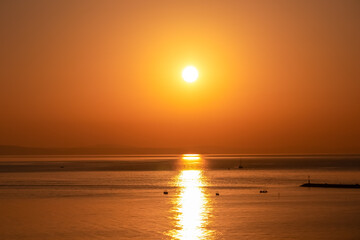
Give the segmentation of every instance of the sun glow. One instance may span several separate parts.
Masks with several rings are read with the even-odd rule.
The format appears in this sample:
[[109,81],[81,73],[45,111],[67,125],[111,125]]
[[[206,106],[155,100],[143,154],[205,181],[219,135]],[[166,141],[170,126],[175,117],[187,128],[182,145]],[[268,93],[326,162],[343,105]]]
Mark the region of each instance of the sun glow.
[[200,155],[198,154],[183,154],[182,159],[185,160],[191,161],[196,160],[200,160]]
[[182,72],[182,76],[185,81],[191,83],[197,80],[199,73],[198,75],[198,71],[195,67],[191,66],[187,66]]

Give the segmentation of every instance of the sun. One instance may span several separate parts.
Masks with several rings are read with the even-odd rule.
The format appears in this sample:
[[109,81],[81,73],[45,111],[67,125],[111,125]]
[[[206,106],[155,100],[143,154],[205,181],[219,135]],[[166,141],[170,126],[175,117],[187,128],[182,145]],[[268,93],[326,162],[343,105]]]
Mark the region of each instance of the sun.
[[194,160],[200,160],[200,154],[183,154],[182,157],[183,160],[193,161]]
[[191,83],[197,80],[198,76],[198,71],[195,67],[191,66],[187,66],[182,72],[182,76],[185,81]]

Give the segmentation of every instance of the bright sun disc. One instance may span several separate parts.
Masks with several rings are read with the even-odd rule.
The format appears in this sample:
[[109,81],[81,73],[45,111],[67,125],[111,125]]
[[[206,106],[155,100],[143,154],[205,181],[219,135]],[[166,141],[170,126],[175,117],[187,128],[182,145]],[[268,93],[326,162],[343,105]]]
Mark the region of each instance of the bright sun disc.
[[185,81],[190,83],[196,81],[198,77],[198,72],[196,68],[192,66],[189,66],[185,68],[182,72],[182,76]]

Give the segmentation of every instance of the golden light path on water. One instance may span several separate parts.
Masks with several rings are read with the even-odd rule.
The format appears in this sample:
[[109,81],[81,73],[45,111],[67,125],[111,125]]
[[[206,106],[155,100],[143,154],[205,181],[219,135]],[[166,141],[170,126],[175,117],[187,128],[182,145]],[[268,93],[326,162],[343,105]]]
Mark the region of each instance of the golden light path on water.
[[198,169],[201,159],[200,155],[194,154],[187,154],[182,156],[182,160],[186,162],[189,161],[195,161],[184,165],[184,169],[180,171],[176,178],[177,185],[181,188],[179,195],[174,200],[175,209],[174,207],[175,217],[174,229],[170,234],[173,239],[187,240],[194,239],[209,239],[211,231],[207,230],[208,220],[210,213],[210,202],[203,187],[206,186],[206,181],[202,170]]

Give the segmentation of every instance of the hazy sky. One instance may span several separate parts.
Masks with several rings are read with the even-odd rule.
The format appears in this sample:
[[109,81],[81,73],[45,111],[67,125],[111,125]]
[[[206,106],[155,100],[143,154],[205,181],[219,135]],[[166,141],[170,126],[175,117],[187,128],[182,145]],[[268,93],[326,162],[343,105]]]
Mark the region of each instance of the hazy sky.
[[[214,146],[234,148],[246,153],[360,152],[360,1],[328,0],[240,1],[182,0],[154,1],[150,0],[106,1],[41,1],[1,0],[0,8],[0,144],[47,147],[65,147],[107,144],[122,146],[155,147]],[[184,82],[180,73],[186,65],[194,65],[199,71],[199,79],[191,84]]]

